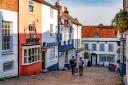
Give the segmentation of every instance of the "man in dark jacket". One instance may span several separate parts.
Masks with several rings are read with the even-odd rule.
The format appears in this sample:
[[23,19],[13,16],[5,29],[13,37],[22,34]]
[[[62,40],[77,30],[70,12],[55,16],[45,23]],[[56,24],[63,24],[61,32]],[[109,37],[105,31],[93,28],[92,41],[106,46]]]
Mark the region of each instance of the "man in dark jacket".
[[75,60],[74,55],[70,61],[70,65],[72,69],[72,74],[73,76],[75,72],[76,62],[76,58]]

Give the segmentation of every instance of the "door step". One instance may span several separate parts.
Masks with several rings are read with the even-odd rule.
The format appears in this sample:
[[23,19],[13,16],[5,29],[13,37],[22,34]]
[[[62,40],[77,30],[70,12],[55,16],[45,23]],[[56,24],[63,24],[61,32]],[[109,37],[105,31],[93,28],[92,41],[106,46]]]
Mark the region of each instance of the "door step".
[[46,73],[50,71],[46,69],[43,69],[43,73]]

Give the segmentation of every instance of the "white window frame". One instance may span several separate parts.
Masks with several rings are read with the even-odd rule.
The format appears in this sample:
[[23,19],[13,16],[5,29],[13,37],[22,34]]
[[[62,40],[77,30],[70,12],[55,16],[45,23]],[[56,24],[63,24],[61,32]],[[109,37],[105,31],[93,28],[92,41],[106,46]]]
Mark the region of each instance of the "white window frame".
[[[97,51],[97,44],[96,43],[92,43],[91,45],[91,49],[92,51]],[[93,45],[96,45],[96,49],[95,50],[93,49]]]
[[[33,13],[34,11],[34,1],[32,0],[28,0],[28,11],[29,13]],[[30,6],[32,6],[32,11],[30,11]]]
[[[108,52],[114,52],[114,44],[110,43],[108,45]],[[109,46],[111,45],[112,46],[112,50],[110,50]]]
[[[105,50],[105,43],[100,43],[99,46],[99,51],[100,51],[104,52]],[[104,50],[101,50],[101,45],[104,45]]]
[[[84,48],[87,50],[89,50],[89,43],[84,43]],[[85,46],[86,44],[88,48],[85,48]]]
[[[3,49],[3,44],[5,44],[5,43],[2,39],[2,52],[8,52],[13,50],[13,37],[12,39],[13,36],[12,35],[13,23],[14,22],[10,21],[2,20],[2,32],[3,30],[3,29],[7,29],[5,30],[9,29],[9,34],[8,32],[10,39],[11,40],[7,43],[9,43],[9,47],[11,48],[8,49]],[[7,22],[9,26],[9,24],[11,25],[9,27],[11,28],[5,28],[3,26],[3,22]],[[2,38],[3,36],[3,31],[2,33]]]
[[[22,65],[28,65],[33,64],[40,61],[41,59],[41,49],[40,45],[37,45],[33,46],[24,46],[22,52]],[[31,48],[37,48],[36,55],[35,53],[35,49],[34,52],[34,56],[35,54],[37,58],[38,59],[33,62],[29,63],[29,58],[28,60],[29,56],[29,51],[28,53],[29,49],[33,49]],[[24,50],[27,50],[27,55],[25,57],[24,54]],[[24,60],[25,62],[24,57],[28,58],[27,59],[27,62],[25,64]],[[31,56],[32,56],[32,55],[31,54]],[[32,60],[31,59],[31,61],[32,61]]]

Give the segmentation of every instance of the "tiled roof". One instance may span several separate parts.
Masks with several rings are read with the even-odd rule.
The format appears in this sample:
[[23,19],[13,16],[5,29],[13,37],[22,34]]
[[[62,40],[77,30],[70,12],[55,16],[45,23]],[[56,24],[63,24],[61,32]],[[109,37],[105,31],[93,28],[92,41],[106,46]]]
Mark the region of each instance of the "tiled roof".
[[52,8],[57,10],[57,7],[54,6],[48,2],[43,0],[42,3],[46,5],[51,7]]
[[83,25],[81,34],[82,38],[115,38],[116,36],[116,32],[114,28],[115,27],[109,26],[103,26],[99,25],[101,26],[84,26]]
[[67,14],[63,12],[59,14],[59,17],[63,19],[67,19],[71,20],[74,24],[81,25],[78,20],[77,20],[68,14]]

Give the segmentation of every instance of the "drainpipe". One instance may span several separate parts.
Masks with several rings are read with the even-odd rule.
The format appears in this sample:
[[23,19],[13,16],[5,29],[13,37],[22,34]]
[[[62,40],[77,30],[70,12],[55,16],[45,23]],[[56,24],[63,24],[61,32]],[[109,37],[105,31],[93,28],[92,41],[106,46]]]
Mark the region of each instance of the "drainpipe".
[[59,9],[58,12],[58,18],[57,16],[58,20],[58,27],[57,32],[58,30],[57,36],[58,48],[58,71],[59,69],[59,51],[60,39],[60,35],[59,37],[60,33],[60,29],[59,18]]
[[18,52],[17,50],[18,54],[17,58],[18,64],[18,78],[20,76],[19,73],[19,64],[20,66],[19,62],[20,64],[19,59],[19,49],[20,51],[19,46],[19,0],[18,1],[18,6],[17,10],[18,8],[17,20],[18,24],[17,22],[18,31],[17,29],[18,34],[17,32],[18,37],[17,35],[18,40],[17,38],[18,42],[17,46],[18,44]]
[[[77,51],[78,49],[78,24],[77,26]],[[76,52],[76,56],[77,64],[77,69],[78,67],[78,54]]]

